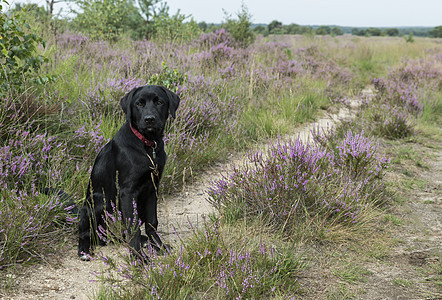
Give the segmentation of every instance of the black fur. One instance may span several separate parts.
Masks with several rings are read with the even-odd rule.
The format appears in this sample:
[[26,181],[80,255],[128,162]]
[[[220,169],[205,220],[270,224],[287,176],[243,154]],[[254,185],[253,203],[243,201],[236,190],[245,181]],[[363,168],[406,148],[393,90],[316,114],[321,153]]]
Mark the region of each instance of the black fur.
[[[89,186],[86,192],[86,198],[82,207],[79,212],[79,233],[78,254],[83,260],[87,260],[94,242],[98,240],[95,232],[100,224],[104,227],[103,215],[105,210],[112,214],[112,202],[121,211],[123,220],[127,225],[130,219],[132,223],[138,218],[134,214],[134,207],[132,203],[136,203],[138,217],[145,226],[147,237],[151,244],[159,247],[164,246],[156,231],[158,225],[157,212],[157,191],[166,161],[166,154],[164,150],[163,133],[166,121],[170,114],[174,118],[180,99],[176,94],[161,86],[150,85],[135,88],[123,97],[120,102],[122,109],[126,114],[127,120],[110,142],[105,145],[96,158],[91,174]],[[135,232],[128,232],[133,237],[130,242],[130,246],[135,253],[140,253],[143,239],[138,228]],[[156,143],[156,148],[147,146],[131,131],[130,124],[147,139]]]

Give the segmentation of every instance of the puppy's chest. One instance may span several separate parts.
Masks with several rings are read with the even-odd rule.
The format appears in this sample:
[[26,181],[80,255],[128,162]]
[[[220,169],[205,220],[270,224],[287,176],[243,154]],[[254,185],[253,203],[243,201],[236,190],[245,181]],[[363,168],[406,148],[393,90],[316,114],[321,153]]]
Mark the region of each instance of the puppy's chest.
[[154,173],[158,172],[163,169],[165,163],[166,157],[165,151],[161,151],[157,149],[147,148],[148,149],[144,149],[144,151],[139,158],[138,162],[137,163],[142,171],[142,173]]

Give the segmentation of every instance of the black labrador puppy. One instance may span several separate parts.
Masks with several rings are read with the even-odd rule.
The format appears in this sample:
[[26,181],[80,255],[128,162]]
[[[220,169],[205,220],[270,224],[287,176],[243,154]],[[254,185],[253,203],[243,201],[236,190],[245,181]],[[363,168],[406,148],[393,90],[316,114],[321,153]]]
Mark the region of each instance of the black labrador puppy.
[[165,124],[169,114],[174,118],[180,99],[176,94],[161,86],[148,85],[133,89],[121,99],[120,104],[127,117],[127,121],[119,130],[111,141],[105,145],[96,158],[92,171],[84,205],[80,210],[78,254],[82,260],[89,260],[90,249],[98,239],[97,231],[100,225],[105,228],[104,211],[112,213],[114,206],[121,212],[123,221],[126,225],[128,233],[131,237],[130,246],[134,254],[141,254],[141,244],[143,239],[138,226],[135,232],[130,232],[130,224],[144,223],[147,236],[145,240],[150,242],[158,251],[163,245],[156,231],[158,225],[157,212],[157,191],[166,161],[166,154],[164,149],[163,134]]

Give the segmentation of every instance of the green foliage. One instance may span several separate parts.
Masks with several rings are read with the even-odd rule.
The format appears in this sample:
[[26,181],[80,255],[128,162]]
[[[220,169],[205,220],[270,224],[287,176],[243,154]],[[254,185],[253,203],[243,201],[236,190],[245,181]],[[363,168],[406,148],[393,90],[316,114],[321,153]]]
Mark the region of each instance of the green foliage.
[[399,34],[399,30],[396,28],[389,28],[385,30],[385,33],[389,36],[398,36]]
[[282,24],[282,23],[276,20],[274,20],[269,24],[268,25],[268,32],[271,34],[279,34],[283,33]]
[[413,33],[409,33],[409,34],[406,38],[405,36],[405,41],[408,43],[414,43],[414,41],[415,41],[413,37]]
[[284,31],[288,34],[299,34],[302,29],[303,28],[299,25],[294,23],[291,24],[282,26],[284,27]]
[[153,74],[149,79],[149,84],[158,85],[164,86],[165,87],[175,92],[176,92],[178,86],[182,86],[185,82],[187,79],[187,75],[185,74],[180,73],[177,69],[170,70],[165,61],[162,62],[163,72],[160,74]]
[[[159,40],[180,41],[184,41],[191,40],[195,38],[200,35],[201,31],[198,26],[195,20],[189,16],[183,15],[179,11],[174,15],[170,16],[167,12],[160,14],[154,17],[152,23],[149,24],[150,30],[155,38]],[[186,22],[189,17],[191,19]]]
[[[34,33],[30,33],[30,28],[25,20],[23,12],[17,12],[10,14],[0,14],[0,60],[1,64],[0,73],[0,96],[4,96],[8,90],[15,93],[24,91],[24,82],[28,81],[37,84],[43,84],[53,79],[52,77],[40,74],[39,72],[43,63],[50,61],[42,55],[37,54],[37,45],[41,44],[45,47],[45,41]],[[0,1],[0,10],[3,8],[1,3],[8,3],[5,1]]]
[[38,6],[38,4],[32,3],[23,4],[21,3],[16,3],[14,8],[13,11],[15,12],[19,12],[24,11],[26,14],[26,19],[29,24],[33,27],[38,24],[42,24],[43,25],[48,26],[49,22],[50,22],[50,18],[49,14],[44,7]]
[[336,27],[331,28],[331,35],[335,36],[342,35],[344,34],[343,30],[341,28],[334,26]]
[[144,16],[145,20],[149,23],[153,18],[153,17],[157,16],[161,14],[167,13],[169,8],[168,7],[166,3],[162,3],[162,4],[163,5],[158,8],[155,6],[163,1],[161,0],[138,0],[138,3],[141,10]]
[[199,29],[203,32],[206,32],[208,28],[208,24],[206,22],[202,21],[201,23],[200,21],[197,25]]
[[442,26],[438,26],[434,28],[430,31],[430,35],[433,37],[438,38],[442,38]]
[[257,34],[261,34],[265,36],[267,36],[269,33],[267,27],[260,25],[253,27],[253,31]]
[[368,34],[370,36],[381,36],[382,34],[382,30],[378,28],[371,27],[366,30],[366,34]]
[[90,38],[95,39],[116,40],[122,33],[127,33],[134,38],[142,38],[145,34],[145,23],[142,17],[132,1],[118,0],[95,0],[91,1],[81,0],[76,0],[77,5],[82,9],[82,13],[78,13],[73,23],[74,27],[78,30],[88,34]]
[[245,48],[254,42],[256,37],[251,28],[251,15],[248,11],[244,3],[243,3],[241,7],[241,11],[237,13],[237,19],[232,19],[230,15],[225,12],[226,16],[225,17],[226,19],[223,25],[226,29],[232,36],[235,40],[239,42],[241,46]]
[[329,26],[321,26],[317,28],[315,32],[318,35],[329,35],[331,32],[331,30]]

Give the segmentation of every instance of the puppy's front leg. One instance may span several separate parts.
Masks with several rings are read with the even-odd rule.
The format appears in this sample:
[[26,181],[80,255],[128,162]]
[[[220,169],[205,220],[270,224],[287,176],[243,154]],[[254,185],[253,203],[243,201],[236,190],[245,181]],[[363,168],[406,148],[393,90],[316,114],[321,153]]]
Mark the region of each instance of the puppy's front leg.
[[139,223],[139,219],[137,209],[134,205],[135,201],[133,199],[135,198],[129,196],[122,191],[120,191],[120,207],[122,215],[123,221],[124,226],[126,230],[126,236],[131,238],[129,245],[131,249],[132,254],[140,258],[144,258],[144,255],[141,250],[141,233]]

